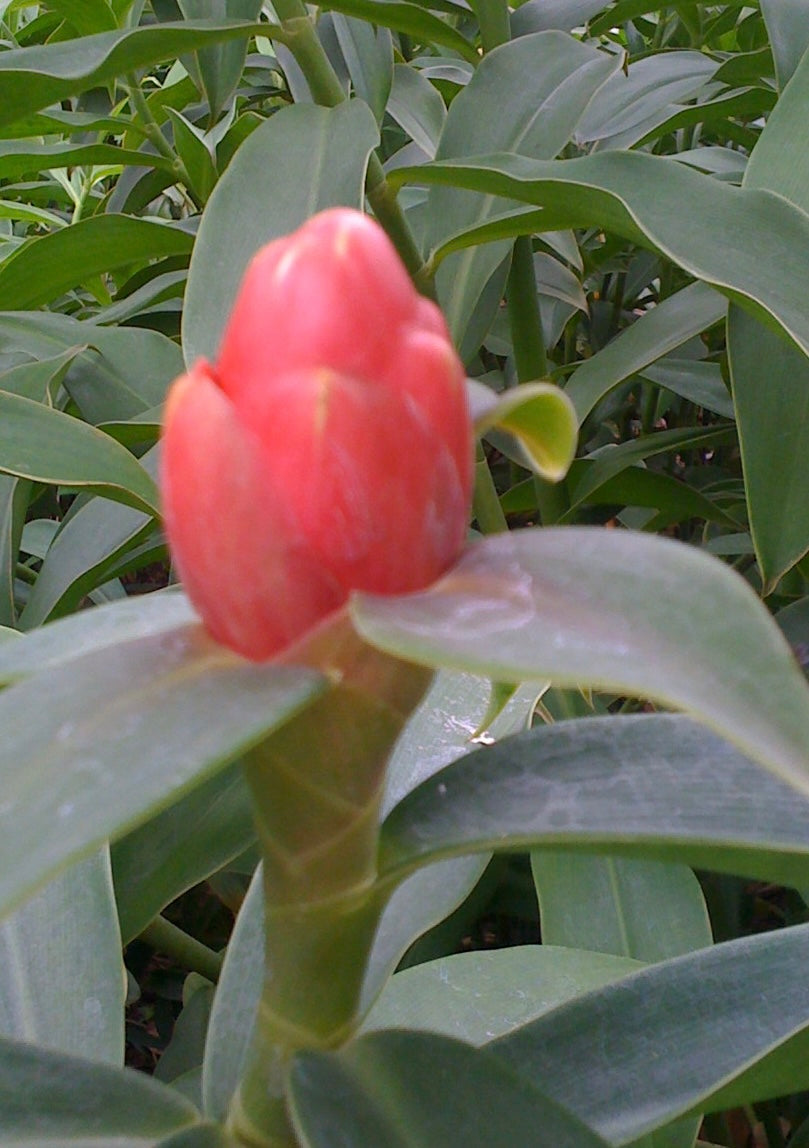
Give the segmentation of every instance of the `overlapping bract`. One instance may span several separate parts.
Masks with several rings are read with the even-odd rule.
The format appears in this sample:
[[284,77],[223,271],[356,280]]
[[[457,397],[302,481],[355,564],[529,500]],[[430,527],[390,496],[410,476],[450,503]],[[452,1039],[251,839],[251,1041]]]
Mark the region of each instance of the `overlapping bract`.
[[174,384],[167,403],[161,476],[166,525],[172,550],[189,594],[213,636],[252,660],[271,658],[344,603],[352,589],[392,595],[425,588],[452,564],[464,545],[471,486],[471,431],[462,369],[437,306],[417,294],[389,239],[378,225],[358,212],[337,208],[313,217],[298,231],[263,248],[248,267],[214,366],[202,360]]

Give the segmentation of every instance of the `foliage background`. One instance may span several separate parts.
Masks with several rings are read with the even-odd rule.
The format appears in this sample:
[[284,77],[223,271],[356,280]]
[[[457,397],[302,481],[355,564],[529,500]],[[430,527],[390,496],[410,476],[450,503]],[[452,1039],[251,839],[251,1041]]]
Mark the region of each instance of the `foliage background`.
[[[352,616],[369,641],[441,669],[428,701],[408,728],[391,765],[380,846],[380,881],[393,895],[366,969],[366,1034],[339,1053],[301,1058],[289,1098],[299,1141],[327,1145],[339,1125],[348,1143],[454,1143],[533,1143],[538,1119],[562,1142],[742,1143],[752,1127],[773,1146],[809,1138],[806,1067],[807,699],[805,684],[768,611],[804,665],[809,657],[806,265],[809,248],[809,11],[804,0],[652,7],[643,0],[530,0],[511,11],[493,0],[342,0],[319,9],[249,0],[88,0],[30,4],[0,2],[0,668],[4,682],[1,812],[0,1143],[25,1143],[54,1130],[66,1145],[98,1133],[125,1143],[215,1144],[243,1061],[261,981],[261,901],[254,881],[255,836],[238,757],[321,693],[318,675],[218,659],[196,641],[193,612],[170,580],[154,473],[162,403],[169,382],[199,355],[213,356],[236,284],[253,250],[330,204],[367,205],[388,229],[420,287],[439,298],[481,404],[539,378],[562,386],[576,412],[577,454],[561,484],[547,481],[569,455],[563,409],[545,394],[486,432],[478,457],[474,527],[487,541],[465,561],[465,597],[452,585],[406,605],[358,600]],[[137,1015],[166,1048],[153,1080],[125,1073],[121,943],[128,946],[130,999],[148,977],[153,995]],[[240,915],[223,964],[221,921],[199,893],[162,912],[201,880]],[[143,960],[155,948],[189,970],[177,1021],[177,982]],[[477,931],[505,940],[539,935],[544,944],[459,953]],[[502,604],[493,630],[484,583],[495,569]],[[525,684],[488,702],[490,680]]]

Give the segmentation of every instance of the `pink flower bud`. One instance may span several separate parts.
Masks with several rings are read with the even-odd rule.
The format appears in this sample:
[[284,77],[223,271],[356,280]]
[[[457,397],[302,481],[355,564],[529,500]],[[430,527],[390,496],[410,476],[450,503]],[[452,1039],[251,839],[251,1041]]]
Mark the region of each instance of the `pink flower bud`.
[[393,595],[425,588],[455,561],[463,546],[468,518],[472,469],[472,438],[462,369],[437,306],[418,295],[385,232],[369,218],[346,208],[318,214],[293,234],[263,247],[248,267],[214,366],[202,360],[172,385],[166,408],[161,474],[166,526],[171,547],[187,590],[213,637],[254,661],[271,658],[344,603],[352,589]]

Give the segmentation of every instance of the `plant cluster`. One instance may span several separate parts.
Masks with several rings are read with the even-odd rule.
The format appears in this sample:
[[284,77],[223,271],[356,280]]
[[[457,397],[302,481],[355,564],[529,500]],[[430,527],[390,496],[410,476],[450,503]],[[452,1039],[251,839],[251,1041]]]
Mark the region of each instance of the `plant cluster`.
[[44,0],[0,0],[0,1020],[0,1148],[42,1144],[177,1148],[444,1148],[448,1145],[682,1148],[809,1143],[809,991],[805,968],[809,888],[809,469],[809,322],[804,289],[809,253],[809,24],[804,0],[653,5],[643,0],[372,0]]

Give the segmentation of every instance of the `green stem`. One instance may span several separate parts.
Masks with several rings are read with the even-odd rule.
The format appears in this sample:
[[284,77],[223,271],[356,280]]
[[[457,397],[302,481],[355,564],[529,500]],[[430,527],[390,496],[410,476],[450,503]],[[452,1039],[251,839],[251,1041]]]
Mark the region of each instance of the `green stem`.
[[522,235],[515,241],[507,286],[508,313],[517,377],[520,383],[546,378],[548,371],[547,357],[542,332],[531,237]]
[[376,880],[379,814],[387,761],[400,730],[432,679],[430,672],[390,657],[364,645],[344,618],[326,626],[286,658],[293,663],[317,666],[337,682],[331,691],[245,756],[245,773],[251,791],[263,861],[266,974],[249,1061],[228,1115],[228,1130],[241,1143],[258,1148],[291,1148],[296,1142],[285,1103],[287,1073],[296,1051],[339,1047],[355,1032],[361,1017],[361,997],[368,957],[389,891],[382,893]]
[[193,192],[188,172],[181,158],[166,138],[160,126],[154,117],[135,74],[128,73],[125,78],[125,84],[131,107],[139,119],[145,136],[162,156],[170,161],[177,180],[183,184],[189,197],[197,209],[202,210],[202,205]]
[[140,933],[139,938],[158,951],[173,958],[182,967],[198,973],[215,984],[219,980],[222,966],[222,956],[189,935],[162,916],[158,916]]
[[[277,0],[274,6],[281,23],[282,38],[306,77],[314,101],[321,106],[334,107],[347,100],[347,96],[333,67],[317,35],[313,21],[301,0]],[[419,291],[434,299],[435,291],[431,272],[424,262],[414,236],[393,190],[388,183],[378,155],[374,152],[370,155],[366,177],[366,193],[374,215],[390,237]]]
[[508,527],[482,445],[478,441],[476,449],[475,476],[473,499],[473,516],[476,520],[480,531],[484,534],[506,532]]
[[[542,379],[548,376],[548,361],[542,333],[531,238],[525,235],[515,241],[507,288],[508,310],[517,379],[521,383]],[[558,522],[568,507],[564,487],[535,475],[534,484],[541,524],[548,525]]]
[[38,577],[37,573],[24,563],[18,562],[15,565],[15,576],[21,581],[30,585],[34,585]]

